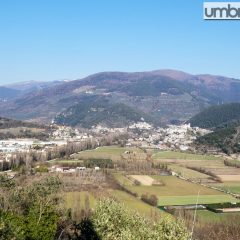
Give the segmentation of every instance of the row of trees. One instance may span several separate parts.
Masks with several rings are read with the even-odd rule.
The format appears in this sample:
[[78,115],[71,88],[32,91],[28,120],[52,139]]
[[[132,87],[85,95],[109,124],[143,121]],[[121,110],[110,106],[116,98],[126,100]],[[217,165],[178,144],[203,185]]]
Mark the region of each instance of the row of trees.
[[46,130],[39,131],[35,131],[30,128],[29,129],[17,131],[12,131],[0,132],[0,139],[20,138],[34,138],[42,140],[46,140],[49,136],[49,135]]
[[225,159],[224,161],[224,165],[227,166],[231,167],[240,168],[240,162],[236,160],[229,160]]
[[35,150],[33,149],[28,152],[17,152],[13,154],[9,162],[5,161],[0,164],[0,171],[3,170],[13,169],[23,165],[28,166],[34,165],[37,162],[45,162],[54,159],[70,158],[71,155],[78,152],[91,149],[94,149],[99,146],[105,146],[115,144],[122,144],[125,138],[125,134],[112,134],[98,139],[89,139],[84,141],[78,142],[68,142],[66,145],[47,149],[43,151],[44,150]]
[[97,141],[82,141],[84,142],[71,143],[67,143],[66,145],[49,149],[45,151],[39,150],[31,150],[28,152],[16,152],[14,155],[13,153],[9,162],[3,162],[1,167],[0,165],[0,170],[16,169],[17,168],[23,165],[28,166],[26,167],[31,166],[35,164],[37,162],[45,162],[52,159],[68,157],[72,154],[84,150],[96,148],[98,145]]

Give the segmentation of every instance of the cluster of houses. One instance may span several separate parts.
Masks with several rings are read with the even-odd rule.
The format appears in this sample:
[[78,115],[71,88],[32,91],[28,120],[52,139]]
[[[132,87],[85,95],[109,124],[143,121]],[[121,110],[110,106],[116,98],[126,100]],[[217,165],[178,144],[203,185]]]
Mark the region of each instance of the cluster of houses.
[[144,123],[139,123],[131,126],[131,129],[137,129],[141,130],[141,134],[128,139],[126,146],[137,146],[149,148],[156,148],[164,150],[175,149],[180,149],[181,151],[185,151],[189,149],[189,147],[197,137],[197,136],[201,136],[211,132],[208,130],[195,127],[191,127],[190,124],[176,125],[169,125],[165,128],[153,128],[150,124]]
[[175,125],[169,125],[168,128],[164,129],[160,129],[164,137],[162,141],[160,141],[160,145],[161,144],[169,146],[174,149],[178,148],[183,151],[188,149],[189,145],[191,145],[194,140],[196,140],[197,136],[201,136],[206,134],[210,132],[209,130],[203,129],[196,127],[191,127],[190,124],[184,124],[179,126]]
[[51,137],[52,139],[57,140],[83,140],[88,139],[94,137],[90,134],[85,132],[81,133],[79,129],[66,126],[54,126],[58,128],[56,130],[52,132]]
[[20,151],[27,151],[32,146],[34,141],[29,139],[14,139],[10,140],[0,140],[0,151],[4,153],[8,153]]
[[[73,173],[81,171],[84,171],[88,169],[85,167],[78,167],[74,168],[59,166],[55,165],[53,166],[50,168],[49,167],[49,172],[52,173]],[[93,168],[95,171],[99,171],[100,169],[101,168],[97,166]]]
[[66,140],[62,140],[44,141],[39,141],[35,139],[12,139],[10,140],[0,140],[0,152],[5,153],[23,152],[27,152],[37,147],[37,146],[40,148],[46,148],[58,146],[62,146],[68,143],[67,142]]
[[144,122],[138,122],[133,124],[128,127],[130,129],[136,129],[145,130],[149,130],[153,129],[153,126],[152,125],[148,123],[143,121]]
[[[41,151],[43,152],[50,148],[65,145],[69,142],[79,142],[99,137],[105,136],[110,133],[128,133],[128,139],[126,139],[126,146],[136,146],[144,148],[155,148],[165,150],[174,149],[179,149],[183,151],[187,150],[191,144],[196,138],[197,136],[209,133],[209,131],[204,129],[190,127],[190,124],[176,125],[170,125],[165,128],[156,128],[142,119],[142,120],[124,128],[109,128],[99,125],[89,130],[80,129],[63,126],[56,126],[56,130],[52,132],[50,136],[51,140],[47,141],[39,141],[35,139],[22,139],[0,140],[0,150],[1,156],[0,160],[2,159],[6,161],[12,156],[10,155],[19,152],[27,152],[31,150]],[[139,130],[141,131],[134,131]]]
[[[211,131],[203,129],[196,127],[191,127],[190,124],[174,125],[169,125],[165,128],[157,128],[141,119],[141,121],[132,124],[123,128],[109,128],[105,126],[97,125],[88,130],[84,132],[74,128],[63,126],[58,126],[56,130],[52,134],[53,139],[58,140],[75,141],[79,141],[93,138],[97,136],[100,137],[110,133],[129,133],[129,137],[126,141],[126,146],[136,146],[146,148],[155,148],[165,150],[173,149],[177,149],[182,151],[186,151],[195,139],[199,136],[205,135]],[[135,130],[140,130],[137,134]]]
[[115,133],[117,132],[122,133],[126,132],[126,128],[110,128],[103,126],[102,126],[98,124],[98,125],[92,127],[91,131],[95,134],[102,134]]
[[[176,125],[169,125],[165,128],[155,128],[150,124],[146,122],[142,121],[133,124],[125,128],[109,128],[98,125],[90,130],[86,131],[81,131],[81,133],[79,129],[63,126],[58,126],[57,130],[54,131],[51,136],[52,140],[50,141],[38,141],[31,139],[24,139],[2,140],[0,142],[0,152],[7,153],[17,152],[22,151],[28,151],[35,146],[41,146],[42,149],[47,148],[64,145],[71,141],[82,141],[93,138],[97,136],[104,136],[105,134],[118,132],[121,133],[127,132],[130,133],[129,137],[126,141],[126,146],[137,146],[149,148],[156,148],[165,150],[168,149],[179,149],[183,151],[188,149],[191,144],[196,138],[197,136],[202,135],[209,133],[208,130],[199,128],[191,127],[190,124]],[[136,129],[140,130],[139,133],[134,132]]]

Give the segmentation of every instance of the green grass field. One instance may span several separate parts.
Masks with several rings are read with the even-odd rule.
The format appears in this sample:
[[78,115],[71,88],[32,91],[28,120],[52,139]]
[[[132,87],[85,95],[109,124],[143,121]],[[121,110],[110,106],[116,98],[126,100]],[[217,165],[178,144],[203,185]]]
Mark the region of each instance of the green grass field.
[[168,168],[175,172],[180,174],[181,176],[192,179],[206,179],[210,177],[207,175],[194,170],[186,168],[187,167],[180,166],[176,164],[170,164],[169,163]]
[[143,150],[142,150],[139,148],[134,148],[136,147],[130,148],[126,148],[111,146],[107,147],[100,147],[93,150],[89,150],[80,152],[74,156],[80,159],[93,158],[111,158],[112,160],[116,159],[120,159],[122,154],[123,154],[127,151],[135,152],[137,154],[143,154]]
[[205,155],[195,154],[187,153],[172,151],[160,151],[162,152],[158,152],[154,154],[153,155],[153,159],[157,160],[158,159],[179,159],[188,160],[186,159],[193,160],[224,160],[220,157],[218,157],[211,155]]
[[145,203],[139,199],[125,192],[118,190],[110,190],[109,192],[111,196],[112,196],[125,205],[129,210],[133,210],[138,212],[142,215],[144,215],[148,217],[152,215],[155,212],[159,213],[161,217],[162,216],[167,214],[167,213],[161,210],[160,211],[157,209]]
[[[186,169],[189,167],[202,168],[216,175],[240,175],[240,169],[232,167],[225,166],[223,158],[219,156],[194,154],[178,152],[168,151],[158,152],[153,155],[154,160],[157,162],[161,162],[166,164],[174,171],[181,173],[181,175],[190,178],[201,179],[209,183],[213,182],[211,179],[209,182],[209,177],[200,173],[196,171],[191,171],[191,169]],[[227,176],[226,179],[230,179]],[[224,182],[224,176],[223,179]]]
[[83,161],[82,160],[74,159],[56,159],[48,161],[48,163],[54,164],[63,163],[82,163]]
[[75,191],[76,192],[66,192],[62,194],[63,200],[61,207],[67,211],[71,209],[71,214],[73,219],[78,221],[81,217],[81,214],[82,210],[87,210],[88,207],[90,209],[88,210],[94,209],[95,203],[96,205],[96,200],[92,194],[86,191],[79,192]]
[[143,152],[141,149],[137,148],[126,148],[111,146],[107,147],[100,147],[96,149],[92,150],[88,150],[80,152],[74,156],[79,159],[99,158],[108,158],[114,160],[119,160],[121,159],[121,155],[125,153],[124,152],[132,150],[130,151],[132,151],[139,154],[143,154]]
[[[97,152],[112,154],[121,154],[128,150],[130,150],[131,148],[126,148],[111,146],[107,147],[100,147],[92,151]],[[132,150],[136,151],[140,151],[140,149],[134,148],[133,147]]]
[[[139,199],[123,191],[112,189],[107,189],[100,197],[112,197],[118,201],[122,203],[130,210],[137,211],[138,213],[147,217],[151,217],[154,213],[156,215],[163,216],[167,214],[167,213],[163,211],[153,207],[143,202]],[[63,194],[64,201],[62,206],[66,209],[72,209],[73,214],[80,213],[82,209],[85,209],[85,200],[87,195],[89,198],[89,204],[91,209],[94,209],[96,203],[97,203],[97,199],[90,193],[86,191],[81,191],[83,192],[67,192]]]
[[63,194],[64,202],[64,207],[67,209],[71,208],[72,209],[77,208],[75,209],[80,209],[80,210],[85,208],[85,200],[88,195],[89,199],[90,207],[93,208],[96,201],[96,200],[92,194],[86,191],[81,191],[83,192],[67,192]]
[[218,187],[227,191],[231,191],[229,192],[240,194],[240,182],[224,182],[226,183],[211,184],[214,186]]
[[53,164],[70,163],[74,164],[75,163],[81,163],[84,159],[88,159],[92,158],[97,159],[95,158],[105,159],[120,160],[122,155],[127,151],[135,152],[136,156],[140,156],[144,155],[143,157],[145,157],[145,155],[143,151],[143,150],[134,147],[132,148],[125,148],[113,146],[108,146],[106,147],[100,147],[93,150],[89,150],[78,152],[80,153],[73,154],[73,159],[56,159],[48,161],[48,163]]
[[145,193],[154,194],[158,196],[176,196],[193,195],[197,194],[200,189],[201,194],[206,195],[218,195],[219,191],[214,190],[195,184],[182,180],[174,176],[150,176],[153,178],[157,180],[158,180],[164,184],[164,186],[146,186],[142,185],[138,186],[133,185],[132,181],[120,174],[114,174],[115,178],[122,184],[126,186],[128,189],[141,195]]
[[197,210],[197,218],[202,222],[206,222],[204,223],[211,222],[216,222],[229,221],[229,218],[238,216],[239,217],[240,217],[240,213],[216,213],[206,210]]
[[[159,196],[159,206],[176,205],[181,205],[196,204],[197,199],[197,195],[188,195],[184,196]],[[224,195],[218,194],[220,195],[200,195],[198,201],[199,204],[222,203],[220,202],[236,202],[236,199],[232,197],[229,195]]]
[[200,204],[209,203],[227,202],[232,201],[236,202],[236,199],[228,195],[212,189],[207,188],[197,184],[195,184],[185,181],[173,176],[150,176],[153,178],[163,183],[163,186],[143,186],[145,185],[136,186],[126,177],[119,173],[114,174],[115,178],[123,185],[129,190],[133,192],[138,194],[139,198],[143,194],[153,194],[157,196],[159,200],[159,205],[180,205],[195,204],[197,198],[198,192],[200,193],[199,202]]

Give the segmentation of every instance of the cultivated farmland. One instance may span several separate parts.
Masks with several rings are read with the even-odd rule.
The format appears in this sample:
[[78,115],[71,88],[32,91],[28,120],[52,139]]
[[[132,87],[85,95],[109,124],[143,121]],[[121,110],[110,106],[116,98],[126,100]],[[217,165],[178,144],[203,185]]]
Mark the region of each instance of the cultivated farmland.
[[186,178],[211,185],[216,185],[216,177],[221,181],[229,186],[228,182],[235,182],[240,184],[240,168],[231,167],[224,164],[224,159],[219,156],[208,155],[204,155],[176,152],[167,151],[163,152],[158,152],[153,155],[154,161],[167,164],[169,168],[173,171]]
[[213,203],[231,201],[237,201],[234,197],[206,187],[196,184],[182,180],[174,176],[149,176],[152,178],[162,183],[158,186],[152,185],[143,185],[145,184],[138,185],[134,185],[133,181],[131,181],[128,177],[118,173],[113,175],[117,179],[119,183],[130,191],[140,197],[143,194],[156,195],[159,201],[159,205],[163,206],[164,205],[182,205],[195,204],[197,199],[198,191],[200,195],[199,198],[199,203],[205,204],[206,203]]

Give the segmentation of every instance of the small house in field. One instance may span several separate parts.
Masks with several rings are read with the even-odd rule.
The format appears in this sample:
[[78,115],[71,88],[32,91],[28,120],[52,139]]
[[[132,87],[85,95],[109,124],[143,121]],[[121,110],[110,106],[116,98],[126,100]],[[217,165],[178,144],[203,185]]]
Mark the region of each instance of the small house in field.
[[49,171],[52,172],[58,172],[62,173],[67,171],[71,168],[67,167],[53,166],[52,166]]
[[50,169],[49,167],[49,171],[50,173],[57,172],[63,172],[63,169],[61,167],[54,165],[53,167],[52,165]]
[[71,167],[62,167],[64,173],[65,172],[69,172],[70,168]]
[[79,171],[86,170],[86,167],[77,167],[76,170],[81,170]]

